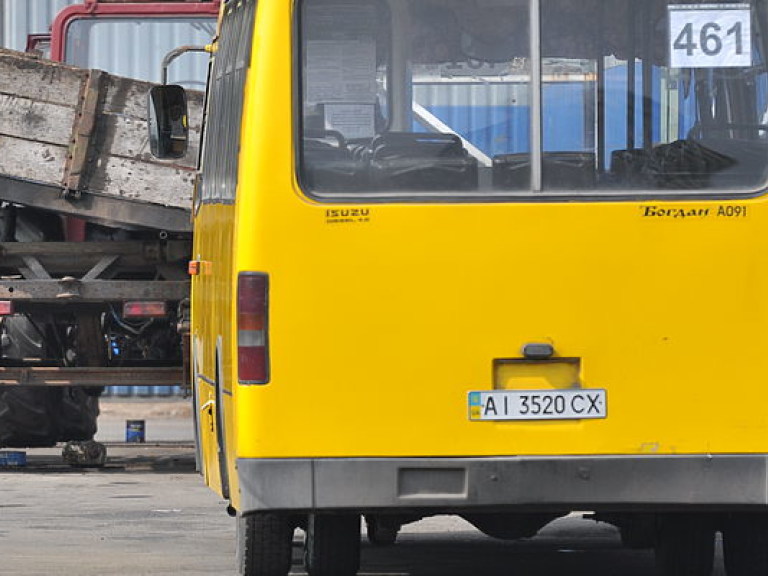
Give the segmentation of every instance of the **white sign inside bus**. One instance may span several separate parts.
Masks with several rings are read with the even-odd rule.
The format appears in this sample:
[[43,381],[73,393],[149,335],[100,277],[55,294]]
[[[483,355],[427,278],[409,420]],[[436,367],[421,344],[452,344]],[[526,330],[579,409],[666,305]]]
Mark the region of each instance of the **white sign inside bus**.
[[669,5],[669,42],[670,68],[680,68],[748,67],[752,65],[752,54],[751,19],[749,5],[744,4],[724,5]]
[[548,420],[571,419],[598,419],[607,417],[607,404],[606,389],[569,389],[567,390],[515,390],[473,391],[468,394],[470,420]]

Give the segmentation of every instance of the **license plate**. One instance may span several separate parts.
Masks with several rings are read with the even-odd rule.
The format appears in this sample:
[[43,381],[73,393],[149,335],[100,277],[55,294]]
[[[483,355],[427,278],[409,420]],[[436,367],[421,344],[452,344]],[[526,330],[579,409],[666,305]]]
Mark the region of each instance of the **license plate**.
[[482,421],[495,420],[548,420],[571,419],[599,419],[607,417],[607,408],[606,389],[573,389],[571,390],[513,390],[475,391],[469,392],[469,414],[470,420]]

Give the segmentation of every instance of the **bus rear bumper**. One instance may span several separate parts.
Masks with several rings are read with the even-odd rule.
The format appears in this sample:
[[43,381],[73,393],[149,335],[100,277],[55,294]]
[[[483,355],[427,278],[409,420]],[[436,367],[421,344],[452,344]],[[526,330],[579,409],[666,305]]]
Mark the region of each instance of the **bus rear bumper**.
[[753,509],[768,508],[768,454],[702,455],[518,457],[429,458],[387,458],[237,459],[241,513],[263,510],[309,511],[314,510],[412,510],[452,512],[470,509],[501,508],[528,510],[598,510]]

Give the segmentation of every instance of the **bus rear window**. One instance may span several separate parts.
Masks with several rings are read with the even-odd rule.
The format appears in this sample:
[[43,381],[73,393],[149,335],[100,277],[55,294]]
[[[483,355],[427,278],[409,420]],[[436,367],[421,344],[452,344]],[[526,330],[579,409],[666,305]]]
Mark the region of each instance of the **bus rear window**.
[[395,1],[303,0],[301,14],[301,98],[299,182],[309,194],[319,198],[404,198],[433,199],[554,195],[588,196],[710,193],[716,195],[756,192],[764,186],[768,153],[768,79],[764,68],[766,0],[722,3],[614,0],[553,0]]

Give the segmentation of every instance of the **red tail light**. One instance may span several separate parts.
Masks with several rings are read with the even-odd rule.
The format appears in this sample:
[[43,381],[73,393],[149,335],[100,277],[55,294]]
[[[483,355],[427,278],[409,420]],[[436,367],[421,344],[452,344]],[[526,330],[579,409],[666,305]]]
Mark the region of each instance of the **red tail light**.
[[123,304],[123,316],[127,318],[150,318],[165,317],[167,314],[167,306],[165,301],[130,301]]
[[269,379],[267,328],[268,294],[268,275],[252,272],[240,272],[238,279],[237,310],[238,349],[238,379],[241,384],[266,384]]
[[13,315],[13,308],[12,301],[6,300],[0,300],[0,316],[9,315]]

